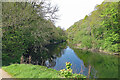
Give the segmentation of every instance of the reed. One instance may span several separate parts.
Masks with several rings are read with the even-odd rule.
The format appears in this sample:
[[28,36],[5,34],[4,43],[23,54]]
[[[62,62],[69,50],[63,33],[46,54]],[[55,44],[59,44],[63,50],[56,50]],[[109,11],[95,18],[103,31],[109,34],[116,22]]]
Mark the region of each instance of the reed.
[[90,77],[91,65],[89,65],[88,75],[87,78],[89,78]]

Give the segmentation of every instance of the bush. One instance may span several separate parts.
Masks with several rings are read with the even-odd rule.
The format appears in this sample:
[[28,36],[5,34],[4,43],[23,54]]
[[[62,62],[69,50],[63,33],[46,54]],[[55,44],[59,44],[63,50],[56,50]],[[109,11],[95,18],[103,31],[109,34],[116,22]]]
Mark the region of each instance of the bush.
[[64,75],[64,77],[69,78],[85,78],[87,77],[81,74],[73,74],[72,72],[71,65],[73,65],[69,62],[66,62],[66,69],[64,69],[60,70],[62,75]]

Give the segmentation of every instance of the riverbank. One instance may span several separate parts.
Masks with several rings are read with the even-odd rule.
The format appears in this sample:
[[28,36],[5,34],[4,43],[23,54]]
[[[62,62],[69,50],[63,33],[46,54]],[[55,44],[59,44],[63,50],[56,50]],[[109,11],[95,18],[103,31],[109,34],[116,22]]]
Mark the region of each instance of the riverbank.
[[112,52],[99,49],[91,48],[90,49],[86,47],[82,48],[80,48],[80,44],[73,44],[73,46],[71,47],[83,50],[87,50],[91,52],[104,53],[104,54],[115,55],[120,55],[120,53]]
[[49,69],[46,67],[37,65],[27,64],[12,64],[12,65],[4,67],[2,67],[2,69],[9,73],[13,78],[61,78],[62,76],[61,77],[60,72],[53,69]]
[[[44,66],[37,65],[27,64],[11,64],[13,65],[2,67],[3,71],[4,70],[14,78],[65,78],[63,74],[61,74],[61,72],[54,69],[48,68]],[[78,76],[81,78],[85,77],[86,76],[80,75]],[[73,78],[76,77],[74,76],[78,74],[76,74],[72,74],[74,75]]]

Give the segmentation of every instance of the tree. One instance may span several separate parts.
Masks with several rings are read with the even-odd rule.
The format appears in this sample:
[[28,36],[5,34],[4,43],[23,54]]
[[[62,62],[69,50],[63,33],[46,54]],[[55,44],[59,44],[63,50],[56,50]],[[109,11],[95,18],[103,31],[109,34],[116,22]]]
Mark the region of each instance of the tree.
[[[54,25],[52,21],[53,20],[49,20],[44,16],[40,16],[42,15],[40,14],[45,15],[47,14],[45,10],[46,10],[45,7],[47,6],[42,7],[43,5],[43,3],[39,3],[39,4],[31,2],[6,2],[2,4],[2,17],[3,25],[2,29],[3,33],[2,42],[2,49],[3,55],[2,53],[3,61],[3,65],[8,64],[6,65],[10,64],[10,62],[19,62],[22,55],[24,55],[25,58],[26,56],[26,61],[29,56],[32,56],[33,63],[37,61],[38,60],[36,58],[39,57],[44,55],[44,59],[47,53],[48,49],[45,46],[55,42],[56,41],[58,42],[64,38],[58,39],[61,35],[57,29]],[[39,58],[39,63],[42,59]],[[50,41],[53,40],[53,42]],[[52,11],[55,12],[57,11]],[[36,57],[35,59],[35,55]],[[9,58],[9,61],[8,60]]]
[[108,3],[110,2],[104,2],[101,4],[96,6],[94,11],[92,12],[91,13],[91,14],[87,16],[87,15],[81,20],[77,22],[68,29],[67,31],[70,41],[75,44],[80,44],[79,48],[80,47],[83,48],[87,48],[86,47],[91,49],[92,48],[97,49],[101,49],[106,51],[115,52],[120,52],[120,34],[119,21],[120,19],[118,9],[119,11],[118,3],[116,2]]

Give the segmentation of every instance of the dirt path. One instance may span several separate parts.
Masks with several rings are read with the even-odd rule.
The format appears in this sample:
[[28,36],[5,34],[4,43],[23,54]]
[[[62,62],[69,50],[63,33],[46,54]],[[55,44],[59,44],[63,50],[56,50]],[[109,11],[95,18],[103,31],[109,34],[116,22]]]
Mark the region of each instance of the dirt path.
[[0,80],[3,78],[11,78],[11,76],[6,72],[0,68]]

